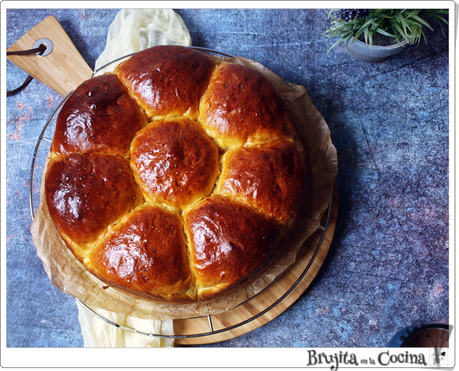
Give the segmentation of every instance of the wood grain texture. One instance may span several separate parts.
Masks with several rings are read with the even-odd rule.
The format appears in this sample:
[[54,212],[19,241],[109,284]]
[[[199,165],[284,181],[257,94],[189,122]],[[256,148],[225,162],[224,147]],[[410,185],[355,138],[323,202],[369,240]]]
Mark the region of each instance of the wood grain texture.
[[11,46],[7,51],[19,51],[33,49],[35,42],[41,39],[49,39],[53,44],[53,51],[48,55],[42,57],[34,54],[25,56],[11,55],[7,58],[16,66],[63,97],[72,91],[84,81],[92,77],[93,71],[87,64],[67,34],[58,21],[54,16],[49,16],[25,34]]
[[[324,232],[320,228],[310,237],[306,241],[300,250],[295,263],[291,266],[272,284],[253,299],[226,312],[211,316],[213,330],[216,334],[204,336],[184,338],[176,338],[175,345],[191,345],[215,343],[231,339],[252,331],[266,324],[281,314],[287,309],[304,293],[318,273],[328,253],[334,234],[338,212],[338,191],[337,182],[335,181],[330,209],[329,221],[320,246],[315,256],[314,254]],[[209,333],[210,329],[208,316],[199,318],[174,320],[174,327],[175,335],[180,336]],[[294,289],[270,310],[263,312],[286,294],[301,276],[310,263],[309,269]],[[322,218],[322,227],[325,222],[327,213]],[[218,331],[225,328],[232,328],[219,333]],[[248,321],[240,326],[236,325]],[[250,320],[253,316],[258,318]]]

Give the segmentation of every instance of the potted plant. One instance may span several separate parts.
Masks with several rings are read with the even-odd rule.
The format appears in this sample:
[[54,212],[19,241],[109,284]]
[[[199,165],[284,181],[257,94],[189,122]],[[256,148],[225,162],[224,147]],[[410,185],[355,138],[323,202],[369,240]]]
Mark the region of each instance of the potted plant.
[[408,45],[418,43],[423,39],[427,41],[422,27],[433,29],[427,21],[431,19],[439,23],[443,31],[443,23],[449,23],[442,15],[447,14],[449,10],[433,9],[332,9],[330,11],[326,11],[331,21],[325,33],[328,38],[340,37],[330,48],[329,51],[341,43],[345,41],[347,51],[356,58],[362,61],[371,63],[378,62],[402,51]]

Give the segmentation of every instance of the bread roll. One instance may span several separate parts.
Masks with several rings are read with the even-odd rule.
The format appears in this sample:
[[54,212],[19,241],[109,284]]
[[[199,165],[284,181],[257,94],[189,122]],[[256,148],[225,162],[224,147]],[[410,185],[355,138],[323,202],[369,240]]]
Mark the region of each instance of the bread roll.
[[181,217],[177,214],[156,206],[144,204],[127,215],[84,259],[84,263],[89,270],[108,283],[122,287],[142,296],[153,297],[160,301],[192,301],[195,295],[191,280],[190,268],[188,258]]
[[45,182],[46,200],[50,215],[62,237],[78,258],[84,257],[86,252],[101,235],[105,233],[107,228],[143,201],[143,197],[130,170],[129,162],[125,159],[108,154],[98,153],[86,154],[73,153],[56,157],[49,162]]
[[122,156],[128,156],[132,137],[147,122],[145,114],[130,95],[128,90],[114,74],[96,77],[87,81],[76,89],[68,99],[58,115],[52,148],[52,153],[56,155],[71,153],[83,153],[98,152],[109,153]]
[[190,262],[196,281],[197,299],[204,301],[219,295],[223,290],[236,286],[241,283],[257,270],[263,268],[269,261],[279,244],[283,229],[273,220],[249,206],[231,198],[220,195],[212,195],[186,211],[184,217],[186,231],[191,247]]
[[271,143],[249,148],[236,148],[226,153],[223,163],[222,175],[218,188],[218,193],[235,196],[243,200],[248,204],[262,211],[271,218],[285,225],[292,219],[299,206],[298,202],[302,196],[305,173],[305,166],[303,159],[297,151],[295,143],[291,141],[276,141]]
[[241,146],[253,144],[261,144],[275,140],[289,138],[293,136],[294,131],[286,104],[261,73],[241,65],[226,63],[222,63],[214,72],[202,100],[199,121],[218,142],[223,147]]
[[306,162],[285,102],[262,74],[248,67],[221,61],[193,48],[177,46],[158,46],[140,52],[119,65],[113,72],[86,81],[65,101],[58,118],[45,179],[46,202],[52,219],[64,242],[86,269],[100,279],[102,284],[154,302],[181,303],[213,300],[246,283],[277,257],[293,226],[301,206],[306,184]]
[[145,52],[137,53],[126,62],[116,67],[116,73],[131,92],[150,117],[169,117],[180,116],[195,119],[199,112],[199,102],[207,86],[216,63],[210,56],[193,49],[166,45],[154,47]]
[[173,207],[182,209],[199,199],[209,195],[213,187],[219,171],[218,164],[218,157],[219,151],[217,145],[207,136],[202,127],[193,121],[181,119],[156,120],[137,134],[132,143],[131,161],[136,180],[149,200],[158,203],[165,203]]

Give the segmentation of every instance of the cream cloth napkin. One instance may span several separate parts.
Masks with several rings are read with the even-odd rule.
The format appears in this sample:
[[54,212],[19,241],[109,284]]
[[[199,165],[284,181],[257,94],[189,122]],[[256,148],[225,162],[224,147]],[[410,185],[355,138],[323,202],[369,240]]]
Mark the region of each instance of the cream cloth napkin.
[[[191,46],[191,38],[187,28],[180,16],[171,9],[122,9],[116,16],[109,28],[107,38],[106,47],[95,63],[95,71],[116,59],[147,48],[157,45],[176,45]],[[103,72],[112,71],[122,60],[111,64]]]
[[106,319],[121,326],[131,328],[144,333],[142,334],[120,328],[110,324],[97,317],[77,301],[77,305],[79,310],[79,321],[81,325],[84,342],[84,347],[174,347],[174,339],[148,336],[144,334],[174,335],[173,320],[159,321],[161,320],[149,320],[141,319],[108,311],[98,308],[93,310]]
[[[106,48],[97,60],[95,66],[96,71],[113,60],[156,45],[176,45],[191,46],[191,37],[181,17],[172,10],[168,9],[123,9],[117,14],[108,31]],[[97,317],[77,301],[77,305],[79,312],[79,320],[82,330],[85,347],[171,347],[175,344],[173,339],[148,336],[116,327]],[[132,328],[145,333],[168,335],[174,335],[173,320],[146,320],[112,312],[97,308],[93,308],[97,313],[108,320],[121,326]],[[98,71],[95,75],[99,75],[113,70],[123,60],[120,60]]]

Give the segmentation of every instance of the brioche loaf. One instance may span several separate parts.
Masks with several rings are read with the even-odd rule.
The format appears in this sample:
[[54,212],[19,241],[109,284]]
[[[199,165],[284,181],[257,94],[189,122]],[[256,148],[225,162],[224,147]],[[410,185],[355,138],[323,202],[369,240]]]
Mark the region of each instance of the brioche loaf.
[[45,179],[46,200],[50,215],[64,242],[86,269],[109,286],[124,290],[135,296],[160,302],[179,303],[210,300],[238,287],[272,261],[288,236],[300,207],[306,183],[305,159],[285,102],[261,73],[248,67],[219,60],[195,49],[179,46],[157,46],[137,53],[117,67],[114,72],[95,77],[81,84],[66,101],[58,116]]

